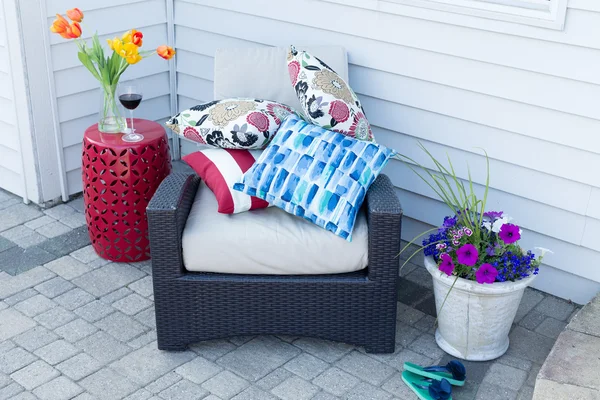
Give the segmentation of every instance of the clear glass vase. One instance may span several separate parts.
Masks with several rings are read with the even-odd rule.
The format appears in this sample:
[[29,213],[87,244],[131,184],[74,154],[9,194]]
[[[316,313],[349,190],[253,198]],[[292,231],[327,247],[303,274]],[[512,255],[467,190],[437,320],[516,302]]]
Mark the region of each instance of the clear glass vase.
[[106,86],[101,88],[101,104],[99,112],[99,117],[98,128],[100,132],[107,133],[119,133],[124,131],[127,127],[125,111],[117,98],[117,85],[113,85],[111,86]]

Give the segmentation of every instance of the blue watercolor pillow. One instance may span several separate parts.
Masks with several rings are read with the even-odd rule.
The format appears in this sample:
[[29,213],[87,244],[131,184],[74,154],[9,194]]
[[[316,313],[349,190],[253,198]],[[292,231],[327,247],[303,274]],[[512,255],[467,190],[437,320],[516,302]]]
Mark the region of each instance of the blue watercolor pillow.
[[376,143],[353,139],[338,132],[327,130],[309,123],[291,114],[281,125],[273,140],[249,170],[242,176],[241,181],[232,187],[236,190],[263,199],[288,212],[310,221],[350,241],[356,217],[369,187],[384,167],[394,151]]

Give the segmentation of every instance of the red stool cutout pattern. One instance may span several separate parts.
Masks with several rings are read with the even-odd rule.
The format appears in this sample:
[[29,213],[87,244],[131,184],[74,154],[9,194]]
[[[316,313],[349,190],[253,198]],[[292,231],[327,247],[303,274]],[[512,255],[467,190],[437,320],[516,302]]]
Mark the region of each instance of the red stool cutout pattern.
[[91,242],[97,254],[110,261],[132,262],[150,259],[150,254],[146,208],[151,198],[161,182],[172,171],[168,141],[163,127],[157,123],[141,119],[135,119],[134,124],[136,131],[145,137],[141,142],[129,143],[121,141],[122,134],[107,134],[98,132],[97,125],[90,126],[84,134],[82,161],[83,193],[86,219]]

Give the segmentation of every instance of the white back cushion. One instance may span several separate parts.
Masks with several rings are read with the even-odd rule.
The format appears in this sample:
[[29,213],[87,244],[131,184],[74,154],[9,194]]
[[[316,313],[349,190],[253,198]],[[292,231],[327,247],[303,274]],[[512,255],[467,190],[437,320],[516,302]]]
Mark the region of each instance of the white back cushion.
[[[276,101],[287,105],[298,111],[302,110],[289,77],[286,58],[288,47],[258,47],[254,48],[217,49],[215,54],[214,71],[214,99],[218,100],[231,97],[257,98]],[[297,50],[305,50],[317,57],[327,64],[348,83],[348,64],[346,50],[340,46],[297,46]]]

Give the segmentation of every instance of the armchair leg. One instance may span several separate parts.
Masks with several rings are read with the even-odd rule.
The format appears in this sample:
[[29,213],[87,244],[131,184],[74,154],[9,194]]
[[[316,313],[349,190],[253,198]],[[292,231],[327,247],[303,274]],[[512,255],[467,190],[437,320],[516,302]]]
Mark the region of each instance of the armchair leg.
[[186,351],[188,346],[184,342],[184,344],[180,343],[172,342],[167,341],[158,339],[157,342],[158,348],[159,350],[172,351]]
[[365,352],[371,354],[387,354],[395,352],[395,343],[393,339],[391,340],[382,341],[378,343],[372,343],[364,346]]

